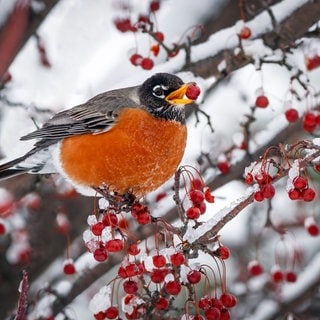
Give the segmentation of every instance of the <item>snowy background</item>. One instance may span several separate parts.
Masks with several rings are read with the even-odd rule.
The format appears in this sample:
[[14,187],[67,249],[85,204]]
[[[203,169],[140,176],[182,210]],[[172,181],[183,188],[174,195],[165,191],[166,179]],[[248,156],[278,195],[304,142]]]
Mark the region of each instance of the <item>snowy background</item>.
[[[34,119],[39,126],[56,112],[84,102],[96,94],[112,89],[139,84],[152,74],[158,72],[168,72],[177,73],[184,81],[196,81],[201,88],[203,93],[200,98],[200,108],[210,115],[214,131],[210,131],[205,119],[199,115],[201,122],[196,126],[195,115],[188,119],[188,142],[183,164],[198,166],[197,159],[200,153],[216,153],[217,159],[222,151],[222,145],[227,149],[229,145],[242,139],[239,121],[247,114],[254,103],[257,90],[262,87],[270,102],[269,110],[257,110],[255,115],[257,120],[252,129],[257,134],[252,141],[252,150],[262,145],[287,124],[283,114],[287,101],[291,99],[289,80],[295,69],[290,72],[277,65],[267,65],[258,71],[252,64],[236,72],[210,94],[206,96],[206,89],[215,82],[215,78],[203,79],[188,72],[179,72],[185,61],[184,52],[166,62],[165,54],[161,52],[155,60],[156,66],[149,72],[131,65],[129,58],[138,45],[139,52],[148,55],[150,40],[147,35],[139,34],[135,37],[131,33],[123,34],[116,30],[113,20],[124,14],[117,5],[117,1],[105,0],[62,0],[55,6],[37,32],[44,44],[52,67],[46,68],[41,65],[35,37],[31,37],[9,68],[13,80],[7,85],[4,93],[9,102],[23,106],[13,106],[1,100],[0,150],[5,157],[12,158],[21,155],[32,147],[33,141],[25,142],[18,141],[20,137],[35,129]],[[190,26],[198,24],[215,15],[224,0],[203,0],[199,1],[187,0],[166,0],[161,3],[161,9],[157,14],[157,24],[170,44],[179,41],[184,33]],[[197,61],[226,48],[234,48],[237,43],[237,35],[243,23],[239,21],[236,25],[216,33],[206,43],[195,46],[192,52],[192,61]],[[244,186],[237,182],[232,182],[214,192],[217,200],[206,217],[208,219],[221,209],[240,197],[246,190]],[[245,234],[247,219],[243,213],[225,227],[221,232],[224,243],[239,246],[242,240],[246,241]],[[75,319],[91,319],[87,306],[89,298],[99,289],[100,285],[95,285],[77,299],[68,309]],[[306,51],[320,53],[319,42],[307,42],[306,46],[288,58],[294,66],[305,70],[304,61]],[[244,40],[244,48],[247,53],[256,59],[272,52],[257,40]],[[272,30],[268,14],[264,13],[249,23],[255,38],[267,30]],[[275,9],[277,18],[281,19],[290,14],[297,4],[289,0],[281,2]],[[149,1],[131,0],[132,16],[147,12]],[[14,0],[0,0],[0,24],[4,22],[7,14],[13,6]],[[320,72],[316,70],[307,74],[315,90],[319,90]],[[55,273],[61,260],[55,262],[38,280],[34,286],[44,282],[50,272]],[[87,267],[93,257],[85,256],[76,263],[79,269]],[[307,106],[293,99],[293,105],[302,114]],[[68,290],[69,282],[60,282],[58,291]],[[272,53],[272,58],[276,59],[280,57],[280,51]],[[263,311],[253,319],[263,319]],[[315,105],[318,101],[311,100],[308,107]],[[51,110],[40,114],[36,109]],[[300,5],[308,1],[300,0]],[[244,155],[240,151],[239,160]]]

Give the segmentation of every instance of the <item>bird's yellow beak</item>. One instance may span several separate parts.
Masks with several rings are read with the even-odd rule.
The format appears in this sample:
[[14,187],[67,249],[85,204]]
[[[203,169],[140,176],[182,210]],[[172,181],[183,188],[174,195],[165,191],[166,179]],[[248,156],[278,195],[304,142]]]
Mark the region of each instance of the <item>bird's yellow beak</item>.
[[190,84],[191,83],[188,83],[181,86],[181,87],[167,95],[165,98],[165,100],[171,104],[178,105],[182,105],[189,104],[195,101],[186,97],[185,98],[185,94]]

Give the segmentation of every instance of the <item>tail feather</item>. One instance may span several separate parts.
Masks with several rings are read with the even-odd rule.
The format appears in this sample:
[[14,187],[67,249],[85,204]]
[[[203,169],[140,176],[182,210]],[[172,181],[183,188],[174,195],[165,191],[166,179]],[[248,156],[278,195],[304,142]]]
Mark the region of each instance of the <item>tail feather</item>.
[[22,174],[28,171],[28,170],[29,169],[25,168],[14,167],[26,159],[26,156],[21,156],[23,157],[20,157],[5,163],[0,165],[0,180],[6,179],[14,176]]

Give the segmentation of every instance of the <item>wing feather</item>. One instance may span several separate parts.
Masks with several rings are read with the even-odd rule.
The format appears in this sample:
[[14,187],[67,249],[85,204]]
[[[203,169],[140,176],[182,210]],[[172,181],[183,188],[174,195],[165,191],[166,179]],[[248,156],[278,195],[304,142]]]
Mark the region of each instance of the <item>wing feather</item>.
[[116,121],[119,113],[124,107],[139,107],[138,98],[133,99],[129,97],[138,97],[137,93],[139,86],[122,89],[114,90],[97,95],[85,103],[64,111],[58,113],[54,116],[39,129],[22,137],[21,140],[40,139],[40,140],[36,142],[35,147],[42,148],[46,147],[67,137],[88,133],[96,133],[103,132],[110,129]]

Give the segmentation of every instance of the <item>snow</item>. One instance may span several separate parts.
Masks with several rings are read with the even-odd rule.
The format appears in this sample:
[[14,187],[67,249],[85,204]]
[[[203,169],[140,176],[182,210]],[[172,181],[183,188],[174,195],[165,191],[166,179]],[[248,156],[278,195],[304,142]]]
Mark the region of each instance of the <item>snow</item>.
[[89,304],[89,308],[92,313],[95,314],[100,312],[101,311],[105,311],[110,305],[111,307],[111,302],[110,298],[112,293],[112,290],[110,286],[103,286],[94,296],[91,300]]
[[[29,41],[10,68],[13,78],[6,92],[8,99],[13,102],[24,103],[24,107],[13,107],[1,102],[2,118],[0,130],[0,141],[1,151],[11,158],[18,156],[30,149],[34,141],[18,141],[21,136],[35,129],[32,115],[39,125],[51,116],[50,112],[40,113],[35,111],[36,107],[56,112],[83,102],[97,93],[114,88],[139,84],[147,77],[156,72],[175,72],[183,66],[185,58],[183,52],[167,62],[162,54],[157,60],[157,66],[150,72],[134,67],[128,62],[128,57],[136,45],[133,35],[118,34],[111,21],[120,14],[113,6],[112,1],[98,0],[94,2],[82,0],[75,1],[63,0],[57,4],[39,30],[39,34],[45,45],[52,68],[48,69],[41,67],[34,37]],[[241,139],[239,120],[244,114],[250,112],[248,105],[254,101],[256,89],[263,87],[270,98],[272,112],[257,109],[258,127],[262,124],[265,128],[264,132],[255,137],[256,148],[267,141],[286,124],[282,115],[270,123],[269,119],[288,107],[288,96],[283,96],[282,92],[288,92],[287,72],[283,72],[276,67],[270,66],[264,67],[261,73],[250,65],[228,79],[229,83],[227,88],[221,85],[220,89],[208,95],[202,94],[217,80],[213,77],[208,79],[195,78],[189,71],[178,74],[186,81],[197,81],[202,90],[200,107],[211,115],[215,132],[211,133],[204,119],[196,128],[194,116],[187,121],[189,129],[187,147],[182,163],[197,165],[196,158],[201,152],[210,152],[216,155],[221,154],[221,146]],[[223,5],[223,0],[202,0],[201,5],[196,1],[186,0],[163,1],[163,7],[157,19],[161,31],[173,42],[178,40],[183,32],[191,25],[196,24],[204,17],[211,14],[215,6]],[[208,220],[195,230],[191,223],[184,238],[193,243],[241,202],[247,200],[253,192],[252,188],[245,190],[239,184],[233,183],[216,191],[215,195],[226,197],[216,200],[204,218]],[[223,30],[211,36],[208,42],[193,47],[191,56],[193,62],[206,58],[209,51],[212,55],[226,49],[235,48],[238,42],[237,34],[243,23],[239,22],[236,26]],[[223,242],[239,243],[244,237],[246,218],[242,212],[238,217],[224,227],[221,231]],[[284,297],[288,299],[296,294],[320,272],[316,267],[320,260],[317,256],[309,274],[299,277],[298,282],[285,288]],[[308,0],[295,1],[286,0],[271,7],[277,20],[281,21]],[[252,29],[253,39],[266,30],[271,30],[271,20],[266,12],[246,24]],[[243,42],[246,53],[257,59],[263,56],[266,48],[260,40],[250,40]],[[278,305],[273,301],[266,301],[261,303],[255,314],[247,319],[267,319],[268,314],[276,311]],[[56,260],[33,285],[33,289],[43,287],[43,283],[54,274],[61,273],[62,260]],[[109,287],[104,287],[91,302],[90,309],[97,313],[99,308],[105,308],[109,302]],[[76,268],[80,273],[97,264],[90,253],[86,253],[75,262]],[[0,26],[6,14],[13,6],[13,0],[0,0]],[[50,313],[49,305],[54,297],[49,296],[40,300],[38,306],[39,312],[44,308]],[[140,35],[137,39],[140,51],[145,54],[150,42]],[[96,246],[96,238],[90,230],[86,230],[83,236],[86,242],[92,241],[92,246]],[[57,287],[62,293],[67,292],[71,282],[61,281]],[[159,205],[158,212],[163,211],[174,204],[166,202]],[[298,174],[296,162],[289,173],[291,179]],[[139,0],[135,0],[133,7],[143,9],[144,4]],[[88,225],[95,224],[96,216],[89,216]],[[145,261],[149,271],[152,267],[150,259]],[[309,77],[319,79],[318,73],[311,73]],[[2,190],[0,188],[0,199],[4,198]],[[318,137],[313,143],[320,145]],[[102,209],[108,204],[99,203]],[[169,249],[163,254],[170,255]],[[243,92],[245,96],[240,96],[238,92]],[[297,101],[291,102],[295,108]],[[242,159],[240,153],[236,159]],[[106,240],[109,235],[106,229],[106,236]],[[296,73],[295,68],[290,75]]]

